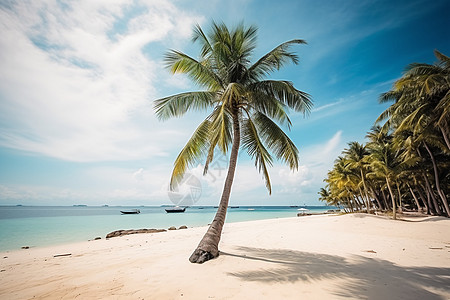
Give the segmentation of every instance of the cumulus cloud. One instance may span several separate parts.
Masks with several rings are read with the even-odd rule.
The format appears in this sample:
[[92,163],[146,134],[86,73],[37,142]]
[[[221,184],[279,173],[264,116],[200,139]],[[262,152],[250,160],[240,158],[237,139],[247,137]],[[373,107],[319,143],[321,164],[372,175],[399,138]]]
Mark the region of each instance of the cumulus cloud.
[[[129,1],[125,0],[105,1],[85,1],[67,2],[43,1],[21,1],[0,7],[0,119],[0,146],[17,149],[73,161],[124,160],[166,154],[159,142],[163,140],[165,133],[151,131],[151,124],[156,122],[152,115],[151,100],[155,99],[161,71],[160,57],[152,57],[145,49],[160,46],[163,40],[186,40],[197,17],[189,16],[167,1]],[[144,127],[142,123],[145,118],[149,119]]]

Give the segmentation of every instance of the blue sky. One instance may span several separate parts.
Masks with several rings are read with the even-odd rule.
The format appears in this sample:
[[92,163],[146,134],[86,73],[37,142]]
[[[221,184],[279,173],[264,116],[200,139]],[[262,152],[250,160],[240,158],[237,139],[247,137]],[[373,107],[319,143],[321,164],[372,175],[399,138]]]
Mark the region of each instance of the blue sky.
[[[255,60],[282,42],[297,38],[305,39],[309,43],[295,48],[300,58],[300,64],[286,67],[270,78],[291,80],[298,89],[312,94],[315,107],[309,117],[292,114],[294,125],[289,135],[301,151],[299,171],[293,172],[278,162],[270,171],[273,188],[272,196],[268,196],[262,179],[245,153],[241,153],[230,203],[234,205],[319,205],[317,193],[333,161],[350,140],[362,141],[376,118],[386,107],[376,102],[380,93],[387,91],[410,62],[434,63],[433,49],[437,49],[445,54],[450,55],[450,1],[311,1],[252,1],[248,0],[210,1],[153,0],[53,1],[34,0],[30,1],[2,1],[0,8],[0,205],[18,204],[37,205],[69,205],[81,203],[92,205],[157,205],[169,202],[167,188],[173,161],[205,114],[191,113],[182,118],[159,122],[154,116],[152,100],[171,94],[196,89],[189,80],[181,75],[172,76],[163,68],[162,59],[167,49],[178,49],[195,57],[198,50],[190,41],[191,29],[197,23],[207,30],[212,19],[232,26],[242,21],[249,25],[258,25],[259,37]],[[201,163],[190,171],[202,182],[202,193],[197,205],[217,205],[224,178],[225,160],[219,156],[209,176],[201,177]]]

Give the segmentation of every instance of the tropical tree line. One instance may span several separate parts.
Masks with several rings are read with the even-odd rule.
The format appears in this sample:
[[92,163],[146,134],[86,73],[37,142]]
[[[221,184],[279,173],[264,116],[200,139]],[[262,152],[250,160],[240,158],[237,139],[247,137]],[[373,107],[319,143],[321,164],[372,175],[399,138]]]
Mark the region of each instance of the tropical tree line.
[[333,168],[329,171],[325,180],[326,186],[319,191],[319,199],[330,205],[342,206],[347,212],[360,211],[371,212],[375,210],[392,211],[395,220],[397,213],[406,209],[419,211],[427,214],[450,217],[449,199],[450,193],[450,58],[436,50],[435,55],[438,61],[434,64],[412,63],[407,67],[402,77],[395,82],[391,90],[381,95],[379,99],[379,103],[392,103],[377,119],[374,126],[366,135],[367,143],[350,142],[347,147],[335,161]]

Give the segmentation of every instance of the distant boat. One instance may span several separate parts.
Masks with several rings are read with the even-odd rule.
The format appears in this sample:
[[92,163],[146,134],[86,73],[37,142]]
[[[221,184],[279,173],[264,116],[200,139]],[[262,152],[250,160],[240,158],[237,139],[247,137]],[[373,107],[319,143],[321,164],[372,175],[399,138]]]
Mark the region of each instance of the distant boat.
[[75,204],[77,205],[73,205],[73,207],[87,207],[87,205],[81,204]]
[[186,207],[181,207],[178,206],[174,207],[167,208],[164,210],[168,213],[181,213],[185,212]]
[[299,207],[296,205],[292,205],[289,207],[294,208]]
[[239,208],[239,206],[231,206],[229,207],[234,209],[235,208]]
[[132,210],[124,211],[120,211],[122,215],[123,214],[139,214],[140,212],[140,210],[138,209],[134,209]]

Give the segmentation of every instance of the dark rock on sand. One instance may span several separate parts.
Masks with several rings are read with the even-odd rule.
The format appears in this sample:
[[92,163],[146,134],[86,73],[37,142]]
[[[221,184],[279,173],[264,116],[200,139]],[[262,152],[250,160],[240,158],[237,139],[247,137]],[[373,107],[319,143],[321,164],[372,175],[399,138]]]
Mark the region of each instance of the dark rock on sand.
[[178,228],[180,229],[187,229],[187,226],[183,225]]
[[167,230],[163,229],[132,229],[130,230],[119,230],[111,232],[106,235],[106,238],[109,238],[121,236],[133,234],[146,233],[153,233],[164,232]]
[[172,226],[167,229],[169,230],[176,230],[176,227],[174,226]]

